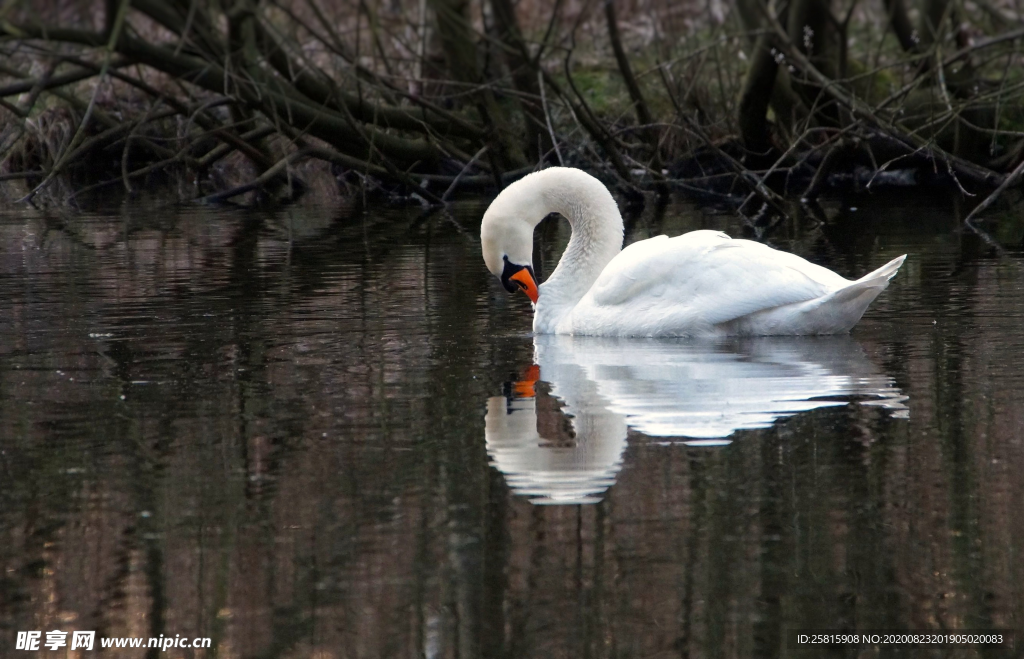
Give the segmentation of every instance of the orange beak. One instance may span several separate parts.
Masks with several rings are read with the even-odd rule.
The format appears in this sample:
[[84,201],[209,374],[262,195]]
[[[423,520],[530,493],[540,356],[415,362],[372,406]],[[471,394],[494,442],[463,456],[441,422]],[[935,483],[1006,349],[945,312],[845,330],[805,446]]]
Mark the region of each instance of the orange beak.
[[510,279],[514,280],[520,284],[521,288],[535,305],[539,298],[539,292],[535,282],[528,270],[524,268],[511,276]]

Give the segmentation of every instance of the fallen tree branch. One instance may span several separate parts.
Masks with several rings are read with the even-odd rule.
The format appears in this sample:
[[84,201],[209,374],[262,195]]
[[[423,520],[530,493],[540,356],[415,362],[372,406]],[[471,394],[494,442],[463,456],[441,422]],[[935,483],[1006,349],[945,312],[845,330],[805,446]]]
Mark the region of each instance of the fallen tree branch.
[[[361,140],[354,140],[350,122],[344,117],[326,108],[315,104],[297,92],[289,93],[288,89],[280,85],[276,91],[269,88],[255,89],[250,85],[238,85],[240,97],[248,105],[258,109],[269,117],[280,116],[289,117],[291,123],[307,127],[308,132],[342,150],[364,159],[369,156]],[[123,56],[215,93],[223,93],[230,76],[220,65],[188,55],[176,55],[164,47],[122,35],[115,46]],[[426,141],[401,138],[375,128],[363,127],[365,131],[373,136],[373,143],[386,157],[395,159],[399,164],[408,165],[418,162],[433,166],[439,161],[441,154],[434,145]],[[23,38],[46,39],[96,47],[104,45],[103,36],[98,33],[68,28],[45,27],[37,24],[15,26],[0,24],[0,34]]]
[[964,222],[971,230],[976,230],[973,224],[973,220],[985,211],[1008,189],[1020,183],[1024,175],[1024,160],[1022,160],[1012,172],[1005,178],[1001,184],[970,212]]
[[[95,76],[99,73],[100,65],[94,66],[96,67],[68,73],[35,79],[29,78],[0,87],[0,98],[31,92],[37,89],[43,91],[76,83]],[[130,65],[132,61],[122,58],[110,63],[108,70],[113,70]],[[0,70],[4,73],[18,77],[24,75],[6,66],[0,66]]]
[[[252,181],[242,185],[201,198],[199,203],[214,204],[224,202],[232,198],[252,191],[261,189],[274,181],[291,165],[299,160],[309,157],[310,153],[303,148],[282,158]],[[295,180],[289,176],[290,181]],[[305,186],[300,183],[301,188]]]

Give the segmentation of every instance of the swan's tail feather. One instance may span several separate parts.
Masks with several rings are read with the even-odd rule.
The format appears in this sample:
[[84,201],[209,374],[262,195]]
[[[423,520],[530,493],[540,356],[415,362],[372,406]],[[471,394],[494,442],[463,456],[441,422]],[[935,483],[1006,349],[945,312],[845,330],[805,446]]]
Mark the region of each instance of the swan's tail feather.
[[820,325],[815,324],[816,333],[832,333],[849,330],[858,322],[870,304],[887,288],[890,279],[894,277],[905,260],[907,255],[902,255],[823,299],[828,301],[820,309],[828,309],[828,314],[816,320]]
[[834,293],[832,299],[839,302],[847,302],[860,299],[864,307],[860,310],[861,314],[870,302],[887,287],[890,279],[896,275],[900,267],[906,259],[906,255],[902,255]]
[[892,260],[881,267],[859,279],[854,283],[861,284],[866,284],[873,283],[877,280],[880,282],[887,282],[895,276],[905,260],[907,255],[905,254]]
[[889,279],[893,278],[906,258],[906,254],[889,262],[877,270],[871,271],[830,296],[831,304],[840,304],[854,317],[855,323],[868,307],[889,285]]
[[849,331],[861,318],[870,304],[887,288],[889,281],[897,273],[907,256],[902,255],[863,277],[825,295],[808,301],[785,305],[757,312],[718,327],[726,333],[739,335],[750,334],[768,335],[773,334],[809,335],[814,334],[835,334]]

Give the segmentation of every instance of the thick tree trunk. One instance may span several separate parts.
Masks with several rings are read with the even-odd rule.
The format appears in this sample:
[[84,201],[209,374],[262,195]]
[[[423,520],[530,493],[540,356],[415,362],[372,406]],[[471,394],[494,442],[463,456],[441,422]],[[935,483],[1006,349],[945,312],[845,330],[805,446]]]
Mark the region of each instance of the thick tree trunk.
[[755,43],[750,65],[744,83],[739,106],[739,127],[744,144],[750,153],[762,155],[768,152],[771,147],[770,133],[767,118],[767,111],[772,98],[772,93],[777,83],[778,64],[772,52],[773,38],[769,33],[761,34]]
[[437,19],[438,31],[446,58],[449,74],[454,80],[476,87],[472,95],[482,119],[490,133],[490,155],[502,170],[514,169],[524,165],[526,160],[510,118],[504,108],[499,104],[492,91],[485,85],[478,61],[469,10],[469,0],[431,0]]
[[631,99],[638,121],[642,125],[648,125],[653,123],[653,119],[642,93],[622,44],[617,22],[614,0],[604,0],[604,6],[610,41],[617,64]]
[[511,0],[491,0],[491,5],[494,15],[499,39],[505,47],[504,59],[511,74],[514,87],[524,96],[518,100],[526,122],[527,145],[526,154],[531,162],[538,162],[553,150],[553,146],[550,135],[546,128],[546,118],[540,102],[541,93],[534,67],[529,60],[529,54]]
[[[830,0],[794,0],[789,8],[787,32],[790,39],[816,68],[820,72],[830,79],[835,80],[839,71],[838,62],[840,49],[838,40],[844,37],[837,32],[835,19],[831,14]],[[794,89],[819,122],[835,126],[839,126],[839,115],[837,107],[829,96],[822,93],[822,88],[819,84],[794,81]]]
[[918,44],[915,39],[914,30],[905,5],[903,0],[884,0],[885,9],[891,26],[903,50],[909,53],[916,52]]
[[941,34],[947,30],[949,25],[955,25],[955,9],[950,5],[949,0],[925,0],[921,11],[918,31],[922,48],[926,49],[941,38]]
[[[770,147],[769,125],[767,119],[769,105],[774,111],[778,125],[783,132],[790,132],[797,115],[806,116],[806,112],[794,90],[788,72],[784,69],[780,69],[772,51],[774,40],[764,33],[764,13],[767,9],[762,0],[737,0],[738,13],[753,49],[740,100],[738,121],[745,147],[752,152],[764,154]],[[784,5],[779,19],[785,24],[788,14],[788,5]]]
[[654,120],[635,76],[628,58],[623,47],[617,21],[614,0],[604,0],[605,15],[609,33],[609,37],[619,70],[627,89],[636,114],[639,125],[647,127],[641,131],[640,136],[652,148],[651,169],[660,175],[661,167],[661,160],[659,151],[660,131],[653,127]]

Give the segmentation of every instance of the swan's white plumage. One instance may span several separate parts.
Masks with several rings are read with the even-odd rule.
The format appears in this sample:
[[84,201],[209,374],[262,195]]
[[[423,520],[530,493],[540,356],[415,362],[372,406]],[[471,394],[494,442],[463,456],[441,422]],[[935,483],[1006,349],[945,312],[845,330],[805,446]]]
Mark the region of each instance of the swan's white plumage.
[[573,227],[572,238],[554,274],[541,286],[533,325],[536,332],[600,336],[788,335],[842,333],[852,328],[902,264],[905,254],[855,282],[799,257],[750,240],[734,239],[718,231],[696,231],[672,238],[661,236],[633,243],[621,251],[622,221],[613,199],[601,182],[578,170],[554,167],[531,175],[506,188],[485,214],[482,230],[485,259],[490,266],[508,255],[517,265],[531,265],[532,244],[523,245],[525,235],[532,235],[532,227],[552,211],[564,215]]
[[[683,334],[830,334],[848,330],[858,321],[869,303],[884,289],[888,279],[854,283],[827,269],[753,241],[733,239],[717,231],[696,231],[673,238],[662,236],[632,244],[607,264],[594,284],[556,329],[556,333],[602,336],[663,336]],[[846,291],[841,300],[836,297],[838,291]]]

